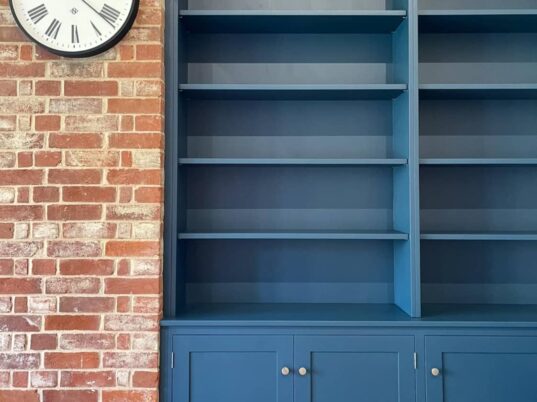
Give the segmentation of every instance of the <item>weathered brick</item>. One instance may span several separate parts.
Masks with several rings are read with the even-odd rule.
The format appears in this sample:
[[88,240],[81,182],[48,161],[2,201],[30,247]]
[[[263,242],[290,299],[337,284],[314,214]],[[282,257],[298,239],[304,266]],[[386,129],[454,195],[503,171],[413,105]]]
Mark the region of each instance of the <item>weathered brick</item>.
[[78,277],[74,278],[70,277],[55,277],[51,278],[47,278],[45,283],[46,293],[51,294],[93,294],[98,293],[100,286],[100,281],[98,278],[86,277]]
[[115,387],[116,383],[116,379],[114,371],[62,371],[60,384],[62,387],[75,388]]
[[114,311],[115,303],[114,298],[110,297],[60,297],[60,312],[90,313],[105,313]]
[[87,333],[83,334],[62,334],[60,338],[60,348],[66,350],[78,350],[82,349],[89,350],[109,350],[115,348],[115,336],[112,334],[102,333],[90,334]]
[[50,257],[70,258],[71,257],[98,257],[101,253],[101,247],[100,242],[94,241],[52,241],[48,243],[47,254]]
[[24,370],[35,369],[39,368],[40,360],[40,355],[37,353],[0,353],[0,370]]
[[158,396],[156,390],[143,390],[133,391],[135,390],[108,391],[104,390],[103,393],[103,402],[158,402]]
[[98,398],[98,390],[43,390],[43,402],[74,402],[72,401],[81,402],[97,402]]

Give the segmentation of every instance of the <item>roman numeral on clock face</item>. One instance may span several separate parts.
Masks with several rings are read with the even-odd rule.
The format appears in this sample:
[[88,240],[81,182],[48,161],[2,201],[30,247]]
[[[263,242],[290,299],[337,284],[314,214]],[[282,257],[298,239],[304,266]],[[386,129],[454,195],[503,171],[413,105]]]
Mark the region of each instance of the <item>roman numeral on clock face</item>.
[[77,25],[71,25],[71,29],[72,43],[79,43],[79,36],[78,29]]
[[28,14],[34,24],[36,24],[41,21],[44,17],[48,15],[48,11],[45,5],[43,4],[42,4],[28,11]]
[[90,21],[90,23],[92,26],[94,30],[98,36],[101,36],[102,34],[100,31],[92,21]]
[[105,4],[102,9],[100,13],[101,16],[112,25],[116,23],[120,15],[120,12],[107,4]]
[[48,36],[52,38],[57,39],[58,33],[62,24],[61,22],[56,19],[54,19],[49,26],[45,33]]

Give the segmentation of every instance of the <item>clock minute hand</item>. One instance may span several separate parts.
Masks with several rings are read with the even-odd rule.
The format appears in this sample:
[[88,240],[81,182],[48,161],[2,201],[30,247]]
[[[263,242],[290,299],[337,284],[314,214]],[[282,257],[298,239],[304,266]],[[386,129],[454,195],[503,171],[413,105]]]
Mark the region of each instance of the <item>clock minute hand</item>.
[[102,16],[100,12],[99,12],[90,4],[85,0],[81,0],[81,1],[94,11],[97,14],[110,25],[114,28],[116,28],[115,27],[112,23]]

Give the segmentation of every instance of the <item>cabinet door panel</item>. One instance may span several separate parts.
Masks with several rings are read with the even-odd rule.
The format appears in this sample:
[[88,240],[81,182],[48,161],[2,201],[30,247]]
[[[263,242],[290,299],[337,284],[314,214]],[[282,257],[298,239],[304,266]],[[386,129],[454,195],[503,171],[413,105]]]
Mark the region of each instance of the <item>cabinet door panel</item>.
[[414,338],[410,336],[351,336],[319,336],[317,337],[295,337],[295,370],[304,367],[309,371],[306,376],[295,375],[295,402],[415,402],[415,371],[413,365]]
[[179,402],[292,402],[292,376],[281,376],[281,367],[292,365],[293,345],[292,337],[268,336],[174,336],[175,369],[173,371],[173,401]]
[[[431,336],[426,338],[427,382],[427,402],[473,402],[477,401],[498,402],[535,402],[537,398],[537,337],[467,337]],[[437,368],[441,371],[437,377],[433,376],[431,372],[432,368]]]

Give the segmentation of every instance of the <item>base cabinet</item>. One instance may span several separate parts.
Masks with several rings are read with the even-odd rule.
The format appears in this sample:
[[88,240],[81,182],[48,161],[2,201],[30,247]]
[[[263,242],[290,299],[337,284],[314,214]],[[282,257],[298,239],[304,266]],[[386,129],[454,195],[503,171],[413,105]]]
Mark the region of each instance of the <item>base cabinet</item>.
[[281,375],[281,367],[292,367],[293,351],[293,336],[173,336],[173,383],[172,388],[173,402],[291,402],[293,397],[293,375]]
[[427,392],[427,402],[473,402],[477,401],[498,402],[537,402],[537,338],[533,337],[427,336],[426,342],[427,378],[426,382]]
[[295,402],[415,402],[415,372],[413,364],[414,344],[414,336],[379,336],[375,337],[365,336],[296,336],[295,341],[295,369],[306,368],[308,374],[295,376]]
[[315,336],[311,337],[259,336],[175,336],[173,342],[174,359],[173,382],[173,402],[405,402],[415,401],[415,373],[413,365],[414,337],[410,336],[382,336],[378,337],[358,336]]

